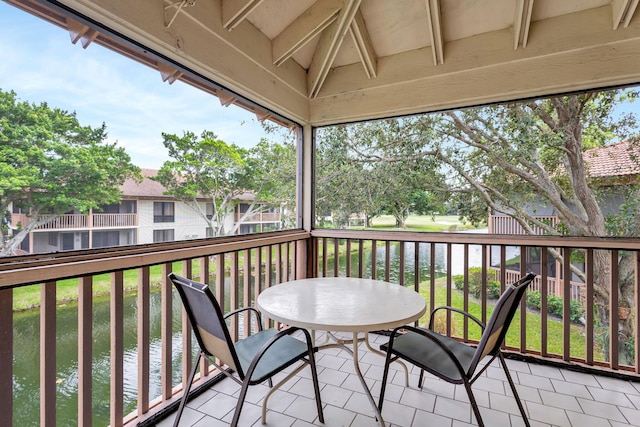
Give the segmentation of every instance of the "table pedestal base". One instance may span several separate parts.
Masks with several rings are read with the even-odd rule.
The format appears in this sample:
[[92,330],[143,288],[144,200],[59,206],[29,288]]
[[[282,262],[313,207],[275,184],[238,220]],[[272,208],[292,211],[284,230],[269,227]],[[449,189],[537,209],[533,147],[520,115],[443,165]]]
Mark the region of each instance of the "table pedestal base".
[[[359,366],[358,343],[363,341],[370,352],[386,358],[386,354],[372,347],[369,341],[369,335],[366,331],[363,338],[358,338],[358,332],[353,332],[353,339],[343,339],[336,336],[330,332],[326,332],[325,342],[319,345],[317,349],[332,348],[340,348],[346,351],[352,355],[355,372],[360,382],[370,403],[376,414],[376,418],[381,427],[386,427],[381,413],[374,399],[361,371]],[[399,364],[403,367],[405,375],[405,382],[407,387],[409,386],[408,377],[408,367],[401,361],[398,360],[394,362]],[[311,331],[313,343],[315,341],[315,331]],[[348,343],[352,345],[352,349],[348,347]]]

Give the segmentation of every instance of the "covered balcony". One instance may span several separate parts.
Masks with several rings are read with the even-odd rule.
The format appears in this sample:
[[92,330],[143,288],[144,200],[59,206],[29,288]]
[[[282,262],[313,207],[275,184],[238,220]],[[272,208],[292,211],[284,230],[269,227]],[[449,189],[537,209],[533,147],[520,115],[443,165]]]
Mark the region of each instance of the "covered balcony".
[[[321,126],[640,83],[640,22],[635,1],[489,1],[470,2],[467,6],[437,1],[407,1],[403,6],[370,0],[320,1],[249,1],[245,0],[132,2],[127,0],[7,0],[14,5],[69,30],[74,42],[100,43],[158,70],[166,81],[180,79],[269,120],[298,130],[297,225],[291,230],[198,240],[2,258],[0,269],[0,425],[22,425],[24,404],[41,425],[66,425],[57,418],[63,400],[76,409],[78,425],[170,425],[189,373],[196,344],[166,275],[172,271],[210,284],[225,311],[253,305],[262,290],[296,278],[335,276],[370,277],[397,283],[424,295],[428,310],[442,303],[475,312],[485,321],[493,306],[488,284],[494,276],[501,291],[516,277],[532,270],[539,275],[539,310],[528,309],[524,300],[504,345],[532,425],[636,425],[640,408],[640,258],[640,239],[368,231],[314,228],[314,133]],[[417,391],[415,370],[408,389],[394,375],[385,414],[391,426],[472,425],[476,422],[459,389],[428,377],[424,390]],[[356,386],[344,353],[332,350],[318,355],[327,425],[375,425],[375,420]],[[181,425],[227,425],[236,387],[204,362],[194,384],[201,394],[190,402]],[[587,308],[593,307],[598,293],[608,293],[608,324],[602,325],[589,308],[578,321],[572,319],[571,297],[562,299],[561,316],[547,317],[549,286],[560,287],[563,297],[573,294],[572,262],[557,262],[555,283],[547,272],[552,252],[569,261],[574,253],[583,258],[580,297]],[[479,403],[489,425],[522,425],[500,373],[489,369],[478,385]],[[307,409],[309,395],[308,379],[301,377],[284,390],[268,415],[269,425],[319,425]],[[15,345],[29,328],[35,331],[39,395],[21,395],[16,378],[24,373]],[[39,316],[29,327],[14,315],[14,296],[30,286],[40,287]],[[619,306],[620,258],[631,259],[635,307]],[[472,344],[479,336],[469,323],[444,319],[442,332]],[[361,359],[372,392],[379,388],[381,359],[363,350]],[[265,389],[257,388],[243,414],[244,425],[260,425],[258,407]],[[478,296],[471,295],[469,271],[472,256],[479,256],[481,285]],[[56,297],[70,284],[78,289],[78,305],[58,306]],[[609,289],[595,287],[594,259],[605,260]],[[77,374],[70,378],[57,355],[64,349],[73,353]],[[96,355],[108,366],[107,388],[97,389]],[[253,329],[241,320],[230,325],[234,337],[247,336]],[[108,282],[108,291],[100,306],[93,287]],[[109,325],[94,326],[94,314],[104,308]],[[108,348],[98,348],[98,336],[108,334]],[[515,252],[519,261],[510,274],[506,267]],[[620,324],[627,322],[634,335],[621,334]],[[375,344],[384,343],[385,335],[372,335]]]

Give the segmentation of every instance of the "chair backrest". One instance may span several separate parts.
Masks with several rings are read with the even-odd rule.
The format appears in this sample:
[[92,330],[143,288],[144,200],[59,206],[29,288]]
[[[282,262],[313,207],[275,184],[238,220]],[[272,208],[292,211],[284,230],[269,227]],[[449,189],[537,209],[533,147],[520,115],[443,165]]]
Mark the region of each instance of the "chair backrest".
[[470,377],[475,370],[479,362],[487,355],[495,355],[500,349],[511,322],[528,286],[536,276],[533,272],[528,274],[509,286],[503,293],[498,300],[489,319],[475,353],[467,373]]
[[179,293],[188,316],[195,336],[202,351],[209,356],[215,357],[235,371],[243,379],[244,375],[221,309],[217,301],[208,286],[171,273],[168,276]]

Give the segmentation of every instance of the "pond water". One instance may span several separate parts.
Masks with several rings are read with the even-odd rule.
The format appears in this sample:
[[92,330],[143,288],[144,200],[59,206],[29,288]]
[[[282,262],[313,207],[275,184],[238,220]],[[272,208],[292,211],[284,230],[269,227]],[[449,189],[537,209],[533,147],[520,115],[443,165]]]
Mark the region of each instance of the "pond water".
[[[14,424],[22,426],[39,426],[39,360],[40,354],[39,331],[39,309],[14,314],[14,370],[13,374],[14,396]],[[56,424],[63,426],[77,425],[78,344],[77,303],[58,307],[56,318],[56,365],[57,371]],[[93,377],[92,386],[93,424],[97,426],[109,425],[110,329],[108,297],[95,297],[93,305]],[[138,356],[136,347],[137,315],[136,295],[128,293],[125,297],[124,378],[125,414],[136,409]],[[160,377],[161,346],[160,331],[160,291],[151,292],[151,330],[150,363],[151,369],[150,396],[159,396],[161,392]],[[174,384],[181,380],[181,306],[178,299],[174,297],[173,314],[173,378]]]

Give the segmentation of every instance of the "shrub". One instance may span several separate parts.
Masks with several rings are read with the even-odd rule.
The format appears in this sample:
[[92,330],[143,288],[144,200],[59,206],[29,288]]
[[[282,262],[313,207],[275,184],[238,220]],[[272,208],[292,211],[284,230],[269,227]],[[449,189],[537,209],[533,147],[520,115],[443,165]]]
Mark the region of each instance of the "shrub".
[[497,281],[488,281],[487,288],[487,297],[490,299],[497,299],[499,298],[501,294],[500,283]]
[[452,278],[453,284],[456,289],[463,290],[464,284],[464,275],[453,275]]
[[[480,298],[482,291],[482,268],[480,267],[469,268],[469,277],[468,282],[469,290],[469,294],[476,298]],[[498,299],[501,293],[499,282],[490,280],[487,281],[487,297],[490,299]],[[464,290],[464,275],[456,275],[452,277],[453,284],[457,289]]]
[[547,309],[548,313],[555,315],[562,318],[563,299],[555,295],[549,295],[547,299]]
[[[563,298],[553,295],[549,295],[547,298],[547,313],[557,316],[561,318],[563,314]],[[580,301],[574,300],[570,300],[570,321],[577,323],[579,322],[584,313],[584,309]],[[540,310],[541,308],[541,294],[537,291],[528,291],[526,297],[526,303],[529,308]]]
[[526,305],[531,308],[539,310],[541,307],[541,296],[539,292],[537,291],[528,291],[526,295]]
[[570,318],[572,322],[579,323],[584,314],[584,309],[580,301],[576,300],[571,300],[570,303]]

